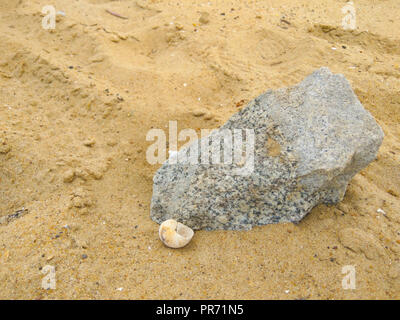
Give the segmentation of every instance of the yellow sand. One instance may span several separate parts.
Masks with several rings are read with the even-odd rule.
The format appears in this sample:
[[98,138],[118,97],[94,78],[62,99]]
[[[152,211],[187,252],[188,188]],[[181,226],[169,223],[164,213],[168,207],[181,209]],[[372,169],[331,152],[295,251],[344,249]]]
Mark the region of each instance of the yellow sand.
[[[375,0],[355,1],[357,30],[342,30],[344,0],[189,1],[23,0],[0,0],[0,298],[53,299],[140,299],[151,298],[174,299],[299,299],[400,298],[400,2],[396,0]],[[257,227],[250,231],[198,231],[189,246],[179,250],[168,249],[158,240],[158,225],[149,218],[153,176],[158,167],[146,162],[146,132],[152,128],[167,128],[168,120],[178,120],[178,128],[217,128],[253,98],[267,90],[295,84],[320,66],[328,66],[334,73],[343,73],[351,83],[359,99],[382,127],[386,135],[377,160],[352,179],[342,203],[335,206],[318,206],[298,226],[286,224]],[[41,8],[49,4],[66,13],[58,16],[55,30],[43,30]],[[48,264],[56,268],[56,290],[43,290],[41,269]],[[356,290],[342,289],[342,266],[353,265],[356,271]],[[18,218],[5,217],[23,208]],[[107,9],[129,19],[125,19],[106,13]]]

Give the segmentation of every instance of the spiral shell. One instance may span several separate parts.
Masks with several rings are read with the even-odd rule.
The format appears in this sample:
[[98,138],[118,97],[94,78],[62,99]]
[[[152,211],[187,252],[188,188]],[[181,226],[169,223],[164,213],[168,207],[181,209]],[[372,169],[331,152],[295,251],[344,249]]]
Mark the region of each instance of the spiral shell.
[[163,222],[160,226],[159,231],[159,235],[160,239],[167,247],[174,248],[181,248],[187,245],[191,240],[195,232],[190,228],[181,223],[180,223],[172,219],[170,219]]

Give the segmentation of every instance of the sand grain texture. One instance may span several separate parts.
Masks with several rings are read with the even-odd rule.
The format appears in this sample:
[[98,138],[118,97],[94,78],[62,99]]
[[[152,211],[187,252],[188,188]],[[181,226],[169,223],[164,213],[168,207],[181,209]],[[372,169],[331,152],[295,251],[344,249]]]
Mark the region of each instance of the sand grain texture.
[[[186,299],[253,299],[400,298],[400,46],[400,5],[397,0],[356,2],[357,29],[349,32],[341,29],[343,1],[322,0],[216,1],[186,1],[182,3],[162,1],[53,0],[53,6],[67,15],[57,16],[56,30],[43,30],[41,9],[48,1],[1,1],[0,7],[0,218],[0,254],[0,298],[37,299],[143,299],[147,298]],[[153,176],[157,168],[146,162],[146,132],[152,128],[167,128],[168,120],[178,120],[178,128],[217,128],[249,101],[266,90],[293,85],[322,65],[346,76],[364,107],[371,112],[386,134],[377,159],[351,181],[344,200],[336,206],[317,206],[299,225],[285,224],[257,227],[248,232],[220,231],[198,231],[188,246],[179,250],[167,249],[158,238],[158,225],[149,218]],[[342,290],[343,265],[356,265],[357,290]],[[42,268],[47,265],[56,267],[56,290],[42,290]],[[109,14],[106,10],[120,14],[125,19]]]

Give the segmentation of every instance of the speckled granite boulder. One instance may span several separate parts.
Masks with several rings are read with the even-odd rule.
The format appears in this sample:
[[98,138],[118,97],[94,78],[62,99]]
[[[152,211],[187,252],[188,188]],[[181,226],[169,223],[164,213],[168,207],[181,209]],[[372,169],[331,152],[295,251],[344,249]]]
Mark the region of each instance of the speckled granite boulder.
[[253,226],[284,222],[298,222],[315,206],[321,203],[334,204],[342,200],[349,182],[354,175],[375,159],[383,138],[383,132],[369,112],[365,110],[357,98],[343,75],[331,73],[328,68],[321,68],[293,87],[280,89],[275,91],[270,90],[249,103],[247,107],[231,117],[228,122],[212,134],[179,151],[178,156],[201,149],[202,143],[208,144],[225,129],[254,129],[254,162],[248,174],[239,174],[237,170],[244,165],[239,161],[228,164],[197,164],[185,162],[174,164],[170,157],[154,175],[153,195],[151,206],[151,218],[158,223],[172,218],[194,229],[249,229]]

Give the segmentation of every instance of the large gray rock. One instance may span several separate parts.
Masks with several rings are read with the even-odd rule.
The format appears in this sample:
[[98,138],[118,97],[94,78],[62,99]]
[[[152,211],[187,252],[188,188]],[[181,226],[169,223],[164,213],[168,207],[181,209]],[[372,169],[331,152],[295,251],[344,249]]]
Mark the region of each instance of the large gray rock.
[[[166,161],[154,176],[153,194],[151,206],[151,218],[159,223],[171,217],[195,229],[250,229],[252,226],[283,222],[298,222],[315,206],[321,203],[334,204],[342,200],[349,182],[354,175],[375,159],[384,136],[383,132],[370,113],[363,108],[344,76],[340,74],[332,74],[328,68],[321,68],[293,87],[268,91],[254,100],[245,108],[236,114],[222,127],[208,136],[179,151],[178,159],[185,155],[192,154],[191,163],[185,162],[174,164],[171,158]],[[238,154],[244,154],[246,161],[234,159],[233,163],[223,164],[194,164],[203,158],[195,156],[197,151],[203,151],[202,146],[211,145],[213,139],[226,135],[225,129],[253,129],[255,139],[254,154],[251,153],[251,134],[245,136],[246,153],[242,148]],[[214,148],[209,152],[213,154],[218,150]]]

